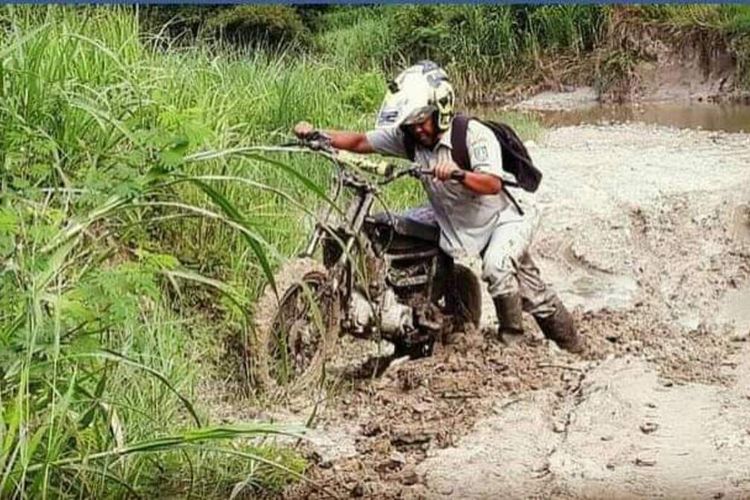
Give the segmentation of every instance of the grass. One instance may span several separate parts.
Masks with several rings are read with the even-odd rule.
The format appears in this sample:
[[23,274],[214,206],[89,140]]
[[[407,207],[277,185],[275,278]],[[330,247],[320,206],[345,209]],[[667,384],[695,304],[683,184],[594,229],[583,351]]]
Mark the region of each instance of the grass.
[[[366,129],[383,93],[385,77],[376,67],[363,73],[322,61],[282,53],[224,52],[203,46],[157,50],[141,37],[135,14],[123,8],[6,7],[0,13],[4,28],[0,44],[3,56],[1,117],[2,157],[0,217],[0,378],[0,497],[167,495],[180,494],[224,496],[238,487],[273,489],[295,479],[305,466],[298,456],[252,439],[234,447],[225,444],[231,437],[264,435],[277,429],[253,424],[228,429],[206,426],[208,413],[193,390],[199,377],[226,357],[221,344],[246,339],[251,301],[279,261],[299,249],[305,233],[299,229],[302,216],[319,200],[331,174],[328,164],[311,156],[262,158],[247,146],[284,141],[292,124],[304,118],[320,125]],[[403,185],[387,194],[395,209],[421,197],[416,184]]]
[[342,61],[344,65],[367,69],[375,67],[383,68],[389,73],[406,64],[424,58],[432,59],[446,67],[459,85],[461,95],[470,100],[477,100],[526,80],[532,80],[548,69],[547,65],[563,56],[579,57],[599,42],[605,19],[601,6],[473,6],[447,5],[441,6],[415,5],[360,8],[354,7],[338,7],[325,16],[324,28],[318,33],[318,46],[325,56]]
[[551,87],[562,82],[593,84],[600,88],[627,87],[632,80],[631,67],[644,57],[650,36],[660,37],[678,46],[704,47],[707,52],[721,50],[733,55],[737,65],[740,85],[747,88],[750,63],[750,7],[741,5],[698,4],[690,5],[603,6],[585,5],[530,6],[526,5],[495,6],[429,5],[335,8],[324,16],[323,28],[317,35],[319,48],[328,58],[338,58],[345,65],[366,69],[380,67],[390,74],[406,63],[429,57],[447,68],[458,84],[462,96],[472,103],[520,87],[540,83]]
[[[217,57],[201,48],[170,54],[148,50],[141,39],[135,16],[124,9],[92,8],[84,12],[55,7],[33,8],[3,8],[2,147],[0,222],[0,263],[0,497],[161,495],[179,493],[224,495],[237,486],[276,488],[297,477],[306,465],[294,453],[280,452],[254,439],[229,447],[226,440],[276,433],[281,428],[251,424],[229,427],[206,427],[206,409],[192,405],[194,383],[222,338],[246,335],[249,301],[278,256],[299,244],[285,198],[275,194],[274,184],[308,200],[315,197],[306,185],[288,174],[296,167],[316,182],[326,182],[321,164],[294,162],[289,168],[232,153],[234,147],[273,139],[301,117],[338,119],[346,110],[334,102],[333,75],[336,70],[300,61],[288,67],[282,59],[240,53]],[[208,470],[211,480],[189,482]],[[271,221],[286,221],[280,232]],[[222,317],[220,331],[209,326]]]

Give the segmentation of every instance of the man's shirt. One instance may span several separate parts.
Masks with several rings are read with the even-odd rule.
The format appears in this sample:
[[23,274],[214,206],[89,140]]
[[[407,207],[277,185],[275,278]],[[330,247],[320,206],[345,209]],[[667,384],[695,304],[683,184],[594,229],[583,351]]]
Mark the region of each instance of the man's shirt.
[[[476,255],[485,248],[492,233],[499,223],[520,217],[504,192],[494,195],[478,195],[456,180],[441,181],[430,176],[422,176],[422,182],[434,211],[436,220],[441,230],[440,246],[447,253],[455,258],[465,255]],[[468,125],[467,136],[467,146],[472,171],[489,174],[504,180],[514,181],[511,175],[503,171],[501,147],[492,130],[473,119]],[[407,158],[407,153],[404,144],[404,133],[399,127],[367,131],[368,141],[378,154]],[[417,143],[415,149],[415,162],[424,168],[433,168],[440,163],[452,162],[451,128],[449,128],[433,148],[426,148]]]

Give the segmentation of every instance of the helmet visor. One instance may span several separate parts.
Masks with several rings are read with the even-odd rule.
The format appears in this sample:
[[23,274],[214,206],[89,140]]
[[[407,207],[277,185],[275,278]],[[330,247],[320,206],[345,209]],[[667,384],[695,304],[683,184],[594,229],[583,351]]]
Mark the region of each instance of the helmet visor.
[[402,123],[405,125],[410,125],[419,124],[424,122],[433,115],[437,109],[435,106],[425,106],[415,110],[405,117]]

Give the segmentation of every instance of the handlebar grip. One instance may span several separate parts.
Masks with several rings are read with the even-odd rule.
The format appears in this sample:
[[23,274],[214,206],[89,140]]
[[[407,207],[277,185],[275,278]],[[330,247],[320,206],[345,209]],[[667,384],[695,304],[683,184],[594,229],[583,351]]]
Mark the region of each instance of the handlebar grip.
[[466,175],[466,171],[464,170],[457,170],[452,172],[451,176],[451,180],[462,181],[465,179]]
[[369,160],[360,155],[344,151],[338,151],[337,156],[346,163],[350,164],[364,171],[386,177],[392,175],[395,168],[393,164],[383,161],[377,162]]

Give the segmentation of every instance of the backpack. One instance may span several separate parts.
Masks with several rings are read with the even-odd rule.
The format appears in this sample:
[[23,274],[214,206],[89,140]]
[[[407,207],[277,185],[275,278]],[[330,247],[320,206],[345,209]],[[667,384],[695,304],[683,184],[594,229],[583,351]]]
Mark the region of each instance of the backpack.
[[[467,133],[469,121],[473,119],[477,120],[492,130],[501,146],[503,170],[507,171],[515,177],[517,182],[503,182],[504,186],[513,187],[519,187],[530,192],[536,191],[542,179],[542,172],[534,166],[529,154],[521,139],[509,125],[492,121],[481,120],[458,114],[453,118],[451,134],[452,159],[462,170],[471,170],[470,160],[467,145]],[[407,133],[404,144],[409,160],[414,161],[416,143]]]

